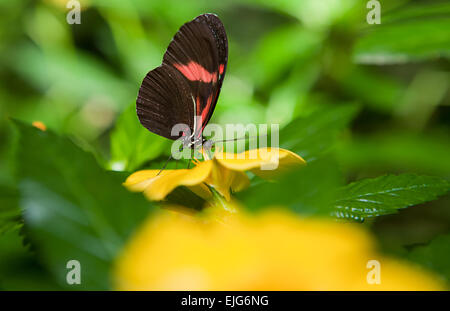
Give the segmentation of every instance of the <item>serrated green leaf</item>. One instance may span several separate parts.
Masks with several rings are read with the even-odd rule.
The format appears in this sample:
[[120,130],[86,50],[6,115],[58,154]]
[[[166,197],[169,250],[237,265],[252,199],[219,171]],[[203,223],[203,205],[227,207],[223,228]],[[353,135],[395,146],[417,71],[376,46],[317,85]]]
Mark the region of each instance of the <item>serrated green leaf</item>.
[[138,119],[136,112],[135,104],[133,103],[121,114],[111,135],[111,153],[110,168],[117,170],[122,170],[133,171],[145,162],[157,158],[165,149],[169,150],[169,141],[166,139],[150,132],[141,125]]
[[64,289],[55,282],[52,277],[39,263],[34,253],[24,244],[23,237],[19,230],[9,231],[0,237],[0,290],[10,290],[28,291],[39,290],[43,291],[50,290],[62,290]]
[[[21,199],[20,203],[24,215],[26,234],[36,249],[42,262],[53,274],[57,282],[66,287],[73,289],[109,289],[109,266],[129,236],[152,209],[151,203],[145,200],[142,195],[128,192],[122,185],[123,177],[104,170],[99,166],[92,154],[83,151],[68,139],[57,135],[49,131],[44,132],[21,123],[16,122],[20,134],[17,158]],[[82,275],[81,285],[68,286],[66,282],[67,262],[74,259],[81,263]]]
[[411,250],[407,256],[408,259],[438,273],[445,281],[450,282],[450,234],[449,234],[439,236],[434,239],[427,245],[416,246]]
[[415,174],[404,174],[400,175],[387,175],[370,179],[364,179],[360,181],[354,182],[342,188],[339,193],[335,205],[335,215],[340,218],[366,218],[395,213],[400,209],[419,204],[436,199],[437,197],[446,193],[450,190],[450,185],[448,181],[438,177],[414,175]]
[[20,210],[18,202],[19,200],[19,194],[17,190],[10,187],[0,186],[0,235],[8,231],[13,230],[20,228],[22,223],[22,219]]

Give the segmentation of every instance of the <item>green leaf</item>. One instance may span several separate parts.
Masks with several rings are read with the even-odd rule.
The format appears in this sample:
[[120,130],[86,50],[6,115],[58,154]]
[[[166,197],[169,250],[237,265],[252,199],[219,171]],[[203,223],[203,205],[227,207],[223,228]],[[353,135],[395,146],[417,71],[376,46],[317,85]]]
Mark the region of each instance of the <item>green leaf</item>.
[[441,17],[450,14],[450,3],[447,3],[438,1],[433,3],[433,1],[429,1],[425,3],[420,3],[409,2],[397,8],[383,14],[383,22],[388,23],[394,22],[398,22],[404,20],[422,18],[428,18]]
[[16,189],[4,186],[0,186],[0,235],[8,231],[18,229],[22,224],[22,219],[20,210],[18,202],[19,200],[19,194]]
[[315,159],[325,152],[329,150],[333,147],[337,134],[353,119],[359,110],[359,106],[347,104],[345,105],[338,105],[321,107],[306,117],[300,117],[290,123],[280,130],[279,136],[281,147],[285,148],[300,154],[303,158],[309,162]]
[[7,232],[0,237],[0,252],[1,256],[0,265],[0,290],[8,290],[30,291],[39,290],[43,291],[50,290],[60,290],[64,289],[55,282],[52,277],[39,263],[34,252],[24,245],[23,237],[19,230]]
[[302,168],[293,171],[272,182],[270,181],[263,181],[236,195],[250,210],[257,210],[272,206],[289,208],[291,210],[302,215],[314,215],[329,216],[331,213],[330,207],[335,197],[335,192],[339,184],[340,178],[336,163],[328,159],[321,159],[308,164]]
[[[58,94],[64,94],[68,102],[77,105],[84,103],[86,99],[95,96],[102,96],[109,106],[119,108],[125,102],[131,98],[135,90],[131,84],[117,77],[114,74],[111,69],[90,54],[85,53],[80,50],[56,50],[44,49],[44,54],[35,44],[25,43],[15,47],[8,56],[9,65],[37,88],[45,90],[50,86],[54,87],[58,90]],[[48,37],[43,34],[42,38]],[[30,28],[35,25],[29,25]]]
[[339,79],[340,86],[345,92],[363,103],[373,110],[385,113],[398,109],[398,104],[405,91],[402,84],[389,76],[377,74],[376,72],[368,70],[359,66],[356,66],[348,71],[346,75]]
[[169,150],[169,140],[152,133],[143,127],[139,121],[136,112],[135,104],[134,103],[123,111],[116,124],[116,126],[111,135],[111,154],[110,167],[115,170],[122,170],[133,171],[145,162],[156,158],[165,150]]
[[[281,27],[265,36],[251,59],[250,68],[248,74],[251,75],[256,82],[260,87],[266,87],[271,85],[285,75],[292,68],[293,64],[308,64],[315,55],[320,47],[321,34],[308,31],[296,24]],[[292,38],[296,38],[294,41]]]
[[337,153],[339,162],[343,166],[346,171],[356,172],[367,171],[371,172],[376,171],[389,171],[391,170],[412,172],[421,174],[438,175],[446,176],[450,174],[450,161],[447,160],[450,153],[449,137],[446,132],[443,133],[435,132],[431,135],[411,131],[403,132],[389,130],[389,132],[383,132],[373,135],[353,135],[352,140],[340,141],[337,149]]
[[382,15],[380,25],[370,25],[365,32],[357,42],[354,48],[354,57],[357,62],[372,64],[386,64],[401,63],[431,58],[446,57],[450,57],[450,18],[447,17],[450,10],[450,6],[444,3],[432,4],[408,4],[403,7],[387,14]]
[[408,259],[438,273],[445,281],[450,282],[450,234],[449,234],[439,236],[434,239],[427,245],[416,246],[411,250],[407,256]]
[[404,174],[400,175],[387,175],[371,179],[364,179],[360,181],[354,182],[342,188],[339,193],[335,205],[335,215],[339,218],[361,219],[395,213],[400,209],[419,204],[436,199],[437,197],[446,193],[450,190],[450,183],[446,180],[438,177],[414,175],[415,174]]
[[[142,195],[128,192],[122,185],[123,176],[103,170],[96,161],[93,155],[82,150],[67,138],[58,136],[50,131],[44,132],[16,121],[20,134],[17,158],[19,177],[19,186],[27,236],[37,250],[42,263],[54,274],[57,282],[66,287],[73,289],[110,289],[109,275],[111,264],[129,236],[144,219],[151,210],[151,203],[145,200]],[[66,285],[67,262],[73,258],[81,263],[82,279],[81,285]]]

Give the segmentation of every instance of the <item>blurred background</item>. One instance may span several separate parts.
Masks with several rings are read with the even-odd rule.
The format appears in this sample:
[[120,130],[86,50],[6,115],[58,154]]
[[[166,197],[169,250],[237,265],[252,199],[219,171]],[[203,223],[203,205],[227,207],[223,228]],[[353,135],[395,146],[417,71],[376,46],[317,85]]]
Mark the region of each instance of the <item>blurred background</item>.
[[[229,43],[229,61],[225,80],[212,122],[219,123],[279,123],[282,128],[296,118],[309,116],[320,107],[331,109],[356,105],[352,121],[341,131],[333,149],[346,182],[391,173],[408,172],[450,177],[450,96],[449,92],[450,46],[450,3],[446,1],[381,1],[381,24],[368,25],[365,17],[369,12],[366,0],[235,0],[225,1],[81,0],[81,24],[69,25],[66,21],[66,0],[0,0],[0,183],[3,188],[14,188],[13,131],[8,119],[13,118],[28,122],[41,121],[51,130],[71,137],[84,148],[93,152],[106,169],[133,171],[152,158],[165,158],[169,146],[165,140],[131,125],[129,131],[145,137],[133,161],[110,137],[126,135],[115,127],[118,122],[135,124],[134,106],[138,90],[145,74],[160,64],[164,53],[172,37],[182,24],[205,12],[215,13],[222,19],[227,31]],[[450,230],[449,198],[445,197],[426,205],[411,208],[395,215],[379,217],[376,221],[368,223],[386,251],[399,251],[399,246],[420,244]],[[24,255],[16,236],[2,239],[0,250],[17,249],[15,256],[33,267],[35,261]],[[10,269],[0,262],[0,272]]]

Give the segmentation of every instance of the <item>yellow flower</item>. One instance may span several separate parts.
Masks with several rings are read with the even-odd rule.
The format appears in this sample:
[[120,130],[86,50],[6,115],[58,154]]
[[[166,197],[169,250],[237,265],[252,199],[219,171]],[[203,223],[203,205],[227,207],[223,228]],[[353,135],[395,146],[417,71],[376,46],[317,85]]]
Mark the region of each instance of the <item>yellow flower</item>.
[[[120,290],[443,290],[443,285],[434,276],[413,265],[382,256],[375,251],[373,239],[364,231],[352,224],[344,224],[324,220],[302,219],[286,211],[273,210],[254,216],[238,213],[224,225],[214,221],[207,222],[185,216],[162,214],[148,220],[131,240],[119,257],[114,270],[115,287]],[[367,269],[367,263],[371,260],[376,260],[380,263],[379,278],[380,284],[369,284],[367,277],[373,269]]]
[[144,170],[138,171],[129,176],[123,185],[131,191],[142,192],[148,199],[158,201],[163,199],[178,186],[185,186],[201,197],[208,199],[212,196],[208,186],[212,187],[228,200],[230,200],[230,191],[237,192],[246,188],[249,184],[249,179],[243,171],[250,171],[256,175],[265,178],[271,178],[275,175],[294,167],[298,167],[307,164],[301,157],[294,153],[284,149],[272,148],[262,148],[247,151],[239,154],[234,154],[223,152],[216,152],[213,159],[195,163],[196,167],[189,169],[167,170]]
[[32,121],[32,126],[33,126],[43,131],[46,131],[47,129],[46,125],[43,122],[39,121],[34,121],[33,123]]

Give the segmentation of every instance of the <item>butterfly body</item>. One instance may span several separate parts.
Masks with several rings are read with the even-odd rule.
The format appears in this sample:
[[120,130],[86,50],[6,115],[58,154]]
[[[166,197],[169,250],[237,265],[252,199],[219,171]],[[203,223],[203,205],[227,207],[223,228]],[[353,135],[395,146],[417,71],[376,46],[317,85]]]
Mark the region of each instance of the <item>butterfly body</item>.
[[202,131],[209,121],[216,105],[226,71],[228,56],[228,44],[225,29],[219,18],[213,14],[203,14],[182,26],[175,35],[170,43],[160,66],[150,71],[144,79],[140,88],[136,104],[137,115],[142,125],[152,132],[173,140],[181,138],[185,147],[195,148],[202,145],[205,141],[202,136]]

